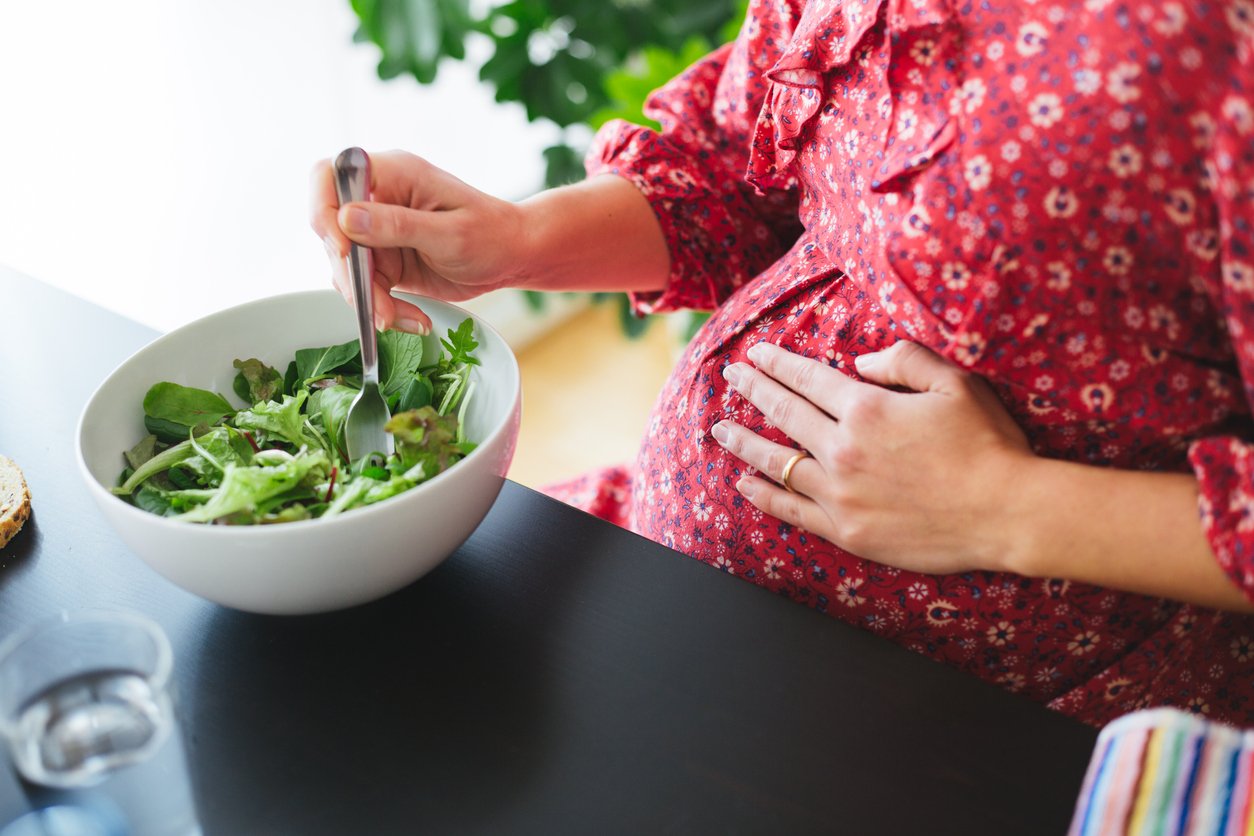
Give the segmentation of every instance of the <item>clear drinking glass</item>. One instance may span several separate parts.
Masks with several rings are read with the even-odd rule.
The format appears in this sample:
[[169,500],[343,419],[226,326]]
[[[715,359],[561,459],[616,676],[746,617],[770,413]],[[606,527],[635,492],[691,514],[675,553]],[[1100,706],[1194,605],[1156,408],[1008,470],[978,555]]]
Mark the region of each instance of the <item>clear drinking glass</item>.
[[71,808],[94,817],[108,836],[200,836],[181,738],[167,687],[173,661],[169,642],[158,625],[136,614],[103,611],[65,614],[16,635],[0,645],[0,730],[33,806]]

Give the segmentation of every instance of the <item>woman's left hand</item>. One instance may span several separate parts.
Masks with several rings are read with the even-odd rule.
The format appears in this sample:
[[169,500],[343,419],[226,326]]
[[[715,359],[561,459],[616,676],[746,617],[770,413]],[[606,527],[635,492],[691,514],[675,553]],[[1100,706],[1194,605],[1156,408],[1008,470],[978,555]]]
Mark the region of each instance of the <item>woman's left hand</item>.
[[764,512],[820,536],[859,556],[904,569],[939,574],[1001,567],[1015,529],[1013,492],[1034,458],[1025,437],[986,382],[918,344],[902,341],[883,351],[858,357],[855,365],[865,384],[833,368],[763,342],[747,352],[757,368],[741,363],[729,365],[723,373],[733,388],[761,411],[768,421],[810,453],[793,464],[785,487],[779,487],[786,464],[799,450],[769,441],[732,421],[720,421],[711,432],[720,445],[774,481],[746,475],[736,487],[750,502]]

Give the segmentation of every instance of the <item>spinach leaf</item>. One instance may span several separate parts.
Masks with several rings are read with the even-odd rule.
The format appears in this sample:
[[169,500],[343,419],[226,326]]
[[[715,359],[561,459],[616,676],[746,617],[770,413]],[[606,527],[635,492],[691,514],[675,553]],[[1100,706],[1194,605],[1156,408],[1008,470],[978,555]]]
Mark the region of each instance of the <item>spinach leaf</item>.
[[[169,444],[176,444],[188,438],[189,428],[182,424],[145,416],[144,423],[146,430],[160,441]],[[201,435],[208,431],[209,427],[203,423],[191,428],[192,434]]]
[[[173,488],[184,490],[200,489],[202,485],[199,472],[190,468],[184,468],[183,462],[178,462],[163,474]],[[190,461],[194,456],[184,461]]]
[[394,330],[390,330],[379,333],[378,340],[380,388],[386,398],[398,392],[408,383],[421,364],[423,353],[422,336]]
[[291,395],[295,395],[297,389],[300,383],[297,364],[293,359],[288,365],[284,376],[283,387],[283,393]]
[[335,385],[317,391],[310,399],[309,412],[320,416],[323,429],[340,458],[347,462],[347,458],[343,451],[342,434],[343,423],[357,391],[347,386]]
[[298,379],[305,385],[314,380],[330,376],[334,371],[351,363],[360,356],[360,347],[357,339],[342,344],[328,347],[296,350],[295,359]]
[[276,395],[281,395],[284,384],[284,378],[277,370],[266,365],[258,359],[253,358],[246,360],[235,359],[233,365],[239,372],[234,381],[235,392],[249,405],[264,401],[274,400]]
[[168,493],[146,482],[133,494],[133,501],[136,506],[145,511],[162,516],[168,516],[172,513],[170,500]]
[[143,439],[132,448],[124,454],[126,460],[130,468],[134,469],[139,467],[154,456],[156,452],[157,436],[150,434]]
[[422,375],[415,375],[401,392],[395,405],[392,409],[393,414],[419,408],[430,405],[433,400],[434,388],[430,380]]
[[209,500],[216,491],[211,489],[166,490],[156,485],[150,480],[140,487],[132,497],[133,503],[143,510],[163,516],[175,516]]
[[[144,398],[143,407],[146,417],[157,421],[183,426],[182,438],[187,436],[187,430],[201,426],[211,427],[236,411],[226,400],[216,393],[170,382],[160,382],[150,388]],[[162,435],[151,427],[149,431]]]

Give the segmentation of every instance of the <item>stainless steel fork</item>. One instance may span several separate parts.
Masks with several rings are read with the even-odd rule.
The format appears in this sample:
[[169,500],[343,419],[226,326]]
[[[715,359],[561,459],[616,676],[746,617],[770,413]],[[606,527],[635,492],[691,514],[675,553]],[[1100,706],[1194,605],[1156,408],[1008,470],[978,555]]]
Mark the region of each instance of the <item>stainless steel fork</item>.
[[[379,385],[377,344],[373,313],[371,249],[352,243],[347,259],[358,323],[362,365],[362,388],[350,405],[344,424],[345,445],[350,462],[375,453],[390,454],[392,438],[383,428],[391,416]],[[370,160],[366,152],[354,146],[341,152],[334,162],[336,189],[340,204],[369,200]]]

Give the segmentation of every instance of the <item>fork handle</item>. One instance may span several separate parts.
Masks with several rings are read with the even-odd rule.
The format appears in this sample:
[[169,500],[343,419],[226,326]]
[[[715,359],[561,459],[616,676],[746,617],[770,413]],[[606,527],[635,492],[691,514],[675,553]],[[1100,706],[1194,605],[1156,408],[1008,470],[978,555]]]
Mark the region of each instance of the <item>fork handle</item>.
[[[363,383],[378,383],[378,357],[373,313],[372,276],[372,249],[351,242],[347,261],[357,316],[363,371]],[[336,192],[340,204],[370,200],[370,160],[365,151],[357,147],[352,147],[340,152],[334,163]]]

